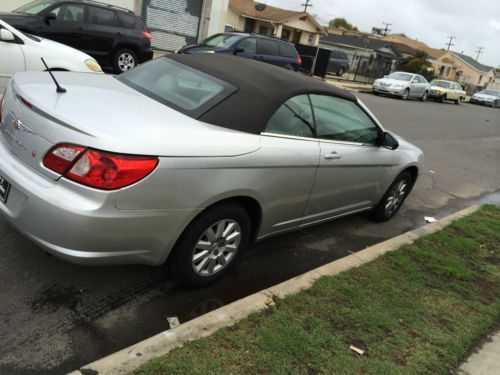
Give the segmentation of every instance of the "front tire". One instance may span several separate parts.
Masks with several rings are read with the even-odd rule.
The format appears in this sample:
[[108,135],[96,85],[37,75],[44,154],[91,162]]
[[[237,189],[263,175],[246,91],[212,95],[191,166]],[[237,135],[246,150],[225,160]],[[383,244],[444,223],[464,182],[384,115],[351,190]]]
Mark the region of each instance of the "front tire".
[[423,102],[427,101],[428,96],[428,92],[426,90],[421,98],[422,103]]
[[402,95],[401,99],[404,100],[408,100],[408,99],[410,95],[410,91],[408,87],[407,89],[405,89]]
[[386,221],[392,218],[397,212],[399,210],[410,191],[412,186],[413,180],[411,173],[407,171],[404,171],[396,178],[375,208],[373,209],[372,214],[373,220],[381,222]]
[[245,209],[236,203],[229,202],[214,206],[201,214],[191,223],[181,236],[169,260],[172,276],[181,284],[188,287],[199,287],[208,285],[218,280],[232,268],[240,254],[245,250],[249,243],[251,230],[251,222],[248,214]]
[[138,65],[138,59],[136,54],[133,50],[126,48],[118,50],[115,54],[113,58],[113,69],[116,74],[120,74],[129,70],[133,68]]
[[342,76],[344,73],[344,69],[342,66],[337,72],[337,76]]

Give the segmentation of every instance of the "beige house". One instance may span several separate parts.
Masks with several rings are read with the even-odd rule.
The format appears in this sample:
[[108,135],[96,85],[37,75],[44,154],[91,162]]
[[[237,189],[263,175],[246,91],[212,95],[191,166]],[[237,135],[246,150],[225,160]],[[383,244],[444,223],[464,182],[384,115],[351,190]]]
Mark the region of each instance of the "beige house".
[[257,3],[252,0],[229,0],[229,7],[226,21],[226,25],[232,27],[237,31],[248,33],[254,33],[263,35],[274,36],[288,40],[293,43],[317,46],[319,42],[320,35],[327,35],[324,29],[308,12],[300,12],[287,10],[271,6],[266,6],[262,11],[258,11],[255,7]]
[[447,58],[453,61],[452,68],[451,68],[447,77],[448,80],[456,81],[462,84],[481,87],[485,87],[490,83],[495,80],[495,70],[494,68],[480,63],[473,58],[469,56],[455,52],[450,51],[442,58]]

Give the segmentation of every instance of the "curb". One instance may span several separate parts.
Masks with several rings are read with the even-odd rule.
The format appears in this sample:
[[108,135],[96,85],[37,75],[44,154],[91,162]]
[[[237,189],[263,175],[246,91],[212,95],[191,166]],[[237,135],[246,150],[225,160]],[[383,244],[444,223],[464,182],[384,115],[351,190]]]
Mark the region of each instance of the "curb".
[[477,211],[481,205],[474,205],[416,229],[377,244],[283,282],[241,299],[166,331],[84,366],[80,370],[72,371],[70,375],[100,374],[113,375],[128,374],[143,364],[153,359],[166,354],[173,349],[180,346],[185,342],[211,335],[219,329],[233,325],[253,313],[266,309],[272,303],[274,298],[281,298],[311,287],[316,280],[323,276],[332,276],[369,262],[384,254],[395,250],[406,244],[410,244],[422,236],[439,231],[454,221]]

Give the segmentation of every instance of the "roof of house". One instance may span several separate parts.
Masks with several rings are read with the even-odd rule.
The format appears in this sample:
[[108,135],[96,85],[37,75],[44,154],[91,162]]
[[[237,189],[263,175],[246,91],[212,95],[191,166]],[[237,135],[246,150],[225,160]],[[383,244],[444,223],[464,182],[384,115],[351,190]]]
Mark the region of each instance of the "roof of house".
[[437,59],[446,53],[446,50],[437,49],[430,47],[425,43],[408,37],[404,35],[398,34],[393,34],[382,37],[383,40],[391,41],[399,43],[404,44],[416,50],[421,50],[426,52],[431,58]]
[[351,93],[335,86],[313,78],[269,64],[230,55],[216,54],[171,54],[164,57],[188,66],[229,83],[237,88],[231,95],[220,102],[199,117],[200,120],[211,124],[249,133],[260,134],[265,128],[269,119],[284,102],[294,96],[305,94],[320,94],[338,97],[355,102],[357,98]]
[[258,19],[262,19],[280,23],[283,23],[301,17],[307,17],[310,22],[318,29],[324,33],[324,29],[309,13],[289,10],[267,5],[262,12],[257,11],[255,7],[257,3],[252,0],[229,0],[229,8],[239,15]]
[[471,57],[463,54],[452,51],[453,55],[454,55],[462,60],[471,66],[475,69],[479,71],[486,72],[488,72],[494,69],[493,67],[481,64],[478,61]]
[[360,48],[372,50],[376,50],[385,47],[389,46],[393,48],[398,54],[403,53],[413,55],[416,51],[410,47],[406,46],[402,46],[398,43],[390,42],[385,40],[379,39],[370,38],[366,36],[362,35],[357,36],[353,35],[343,35],[329,34],[329,35],[321,37],[320,40],[322,42],[334,44],[340,44]]

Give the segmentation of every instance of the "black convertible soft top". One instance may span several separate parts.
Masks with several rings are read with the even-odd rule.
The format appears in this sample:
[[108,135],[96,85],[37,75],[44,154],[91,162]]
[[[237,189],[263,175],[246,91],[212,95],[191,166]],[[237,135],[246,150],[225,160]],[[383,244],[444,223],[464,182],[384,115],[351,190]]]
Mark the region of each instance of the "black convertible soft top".
[[171,54],[166,57],[227,82],[237,87],[237,91],[200,116],[200,120],[211,124],[249,133],[259,134],[264,131],[268,120],[283,103],[290,98],[302,94],[322,94],[334,96],[356,102],[356,97],[348,92],[316,79],[269,64],[230,55],[212,54]]

